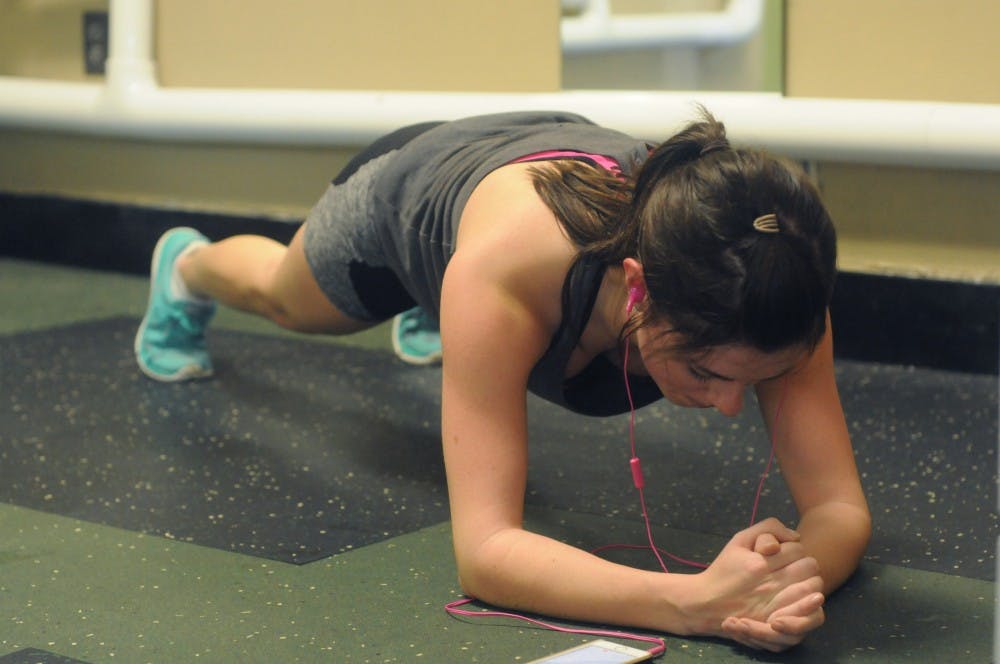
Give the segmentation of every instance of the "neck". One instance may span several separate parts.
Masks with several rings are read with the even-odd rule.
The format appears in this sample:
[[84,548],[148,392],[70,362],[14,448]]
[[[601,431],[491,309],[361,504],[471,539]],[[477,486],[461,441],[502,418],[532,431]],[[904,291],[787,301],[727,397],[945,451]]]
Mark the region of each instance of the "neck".
[[592,327],[591,345],[596,352],[604,352],[618,349],[621,331],[627,320],[626,307],[627,293],[623,269],[610,266],[605,272],[591,316],[588,327]]

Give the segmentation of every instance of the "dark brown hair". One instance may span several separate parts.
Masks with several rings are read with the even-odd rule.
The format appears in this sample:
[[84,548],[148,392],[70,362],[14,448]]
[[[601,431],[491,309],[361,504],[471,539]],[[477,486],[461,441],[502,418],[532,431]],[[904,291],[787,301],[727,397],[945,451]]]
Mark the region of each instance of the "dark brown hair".
[[[649,299],[648,315],[633,324],[665,320],[679,336],[677,349],[693,353],[728,344],[744,344],[767,353],[801,344],[813,349],[825,332],[825,317],[836,275],[836,240],[833,225],[814,184],[797,165],[759,150],[733,148],[727,140],[724,126],[703,109],[701,118],[654,149],[633,178],[623,178],[581,162],[559,160],[532,172],[536,191],[558,219],[569,238],[580,248],[576,261],[586,258],[617,267],[627,257],[637,258],[643,266]],[[771,213],[777,218],[778,233],[763,232],[754,227],[754,220]]]

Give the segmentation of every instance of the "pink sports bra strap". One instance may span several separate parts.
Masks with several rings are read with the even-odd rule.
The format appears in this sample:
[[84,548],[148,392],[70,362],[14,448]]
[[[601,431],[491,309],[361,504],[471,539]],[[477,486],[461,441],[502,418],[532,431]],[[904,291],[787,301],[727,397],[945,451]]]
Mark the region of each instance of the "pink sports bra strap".
[[607,156],[588,153],[570,150],[551,150],[531,154],[515,159],[510,163],[520,163],[532,161],[572,158],[580,158],[589,160],[609,171],[617,175],[621,175],[621,168],[617,161]]

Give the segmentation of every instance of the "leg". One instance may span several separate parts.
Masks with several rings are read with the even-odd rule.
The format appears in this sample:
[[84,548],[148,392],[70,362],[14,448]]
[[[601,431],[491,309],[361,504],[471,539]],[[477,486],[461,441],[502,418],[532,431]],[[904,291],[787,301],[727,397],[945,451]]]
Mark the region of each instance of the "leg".
[[213,370],[205,339],[205,330],[214,313],[217,300],[234,307],[264,316],[287,328],[307,332],[348,333],[368,327],[374,323],[349,316],[330,303],[314,279],[304,254],[301,228],[288,248],[267,238],[252,236],[237,236],[212,245],[193,228],[177,228],[166,233],[158,242],[151,265],[150,297],[146,313],[134,339],[134,351],[140,369],[151,378],[161,381],[179,381],[210,376]]
[[284,327],[303,332],[342,334],[360,331],[416,304],[396,275],[386,263],[370,211],[371,181],[397,148],[428,126],[404,129],[388,137],[351,163],[321,198],[288,247],[264,237],[238,236],[212,244],[195,229],[177,228],[162,236],[152,260],[150,297],[147,310],[134,340],[134,351],[141,370],[155,380],[175,381],[212,375],[212,365],[205,341],[205,330],[218,302],[265,317]]
[[306,260],[303,244],[304,224],[287,247],[271,239],[257,236],[235,236],[219,242],[194,248],[179,259],[178,266],[182,279],[193,293],[209,297],[225,305],[262,316],[285,328],[310,333],[347,334],[373,326],[373,322],[355,319],[337,309],[320,289]]
[[[324,294],[312,272],[305,256],[303,224],[288,247],[267,238],[251,236],[239,236],[195,249],[179,259],[178,268],[184,281],[194,293],[208,296],[231,307],[264,316],[284,327],[304,332],[342,334],[358,331],[374,324],[351,316],[337,308]],[[370,174],[353,185],[347,184],[361,171],[370,171],[374,162],[398,149],[417,136],[442,123],[429,122],[399,129],[379,139],[352,159],[332,183],[337,186],[348,185],[348,192],[343,194],[344,199],[364,200]],[[360,240],[353,230],[340,230],[340,223],[360,223],[363,228],[370,226],[365,210],[336,203],[329,189],[307,222],[324,229],[317,232],[336,243],[346,243],[355,247],[369,247],[369,241]],[[383,292],[365,304],[374,317],[390,317],[397,312],[385,313],[375,307],[387,298]],[[348,270],[338,277],[359,282],[369,281],[370,277],[355,276]],[[343,260],[357,259],[346,250],[336,258]],[[323,201],[331,201],[327,211],[323,210]],[[356,289],[363,283],[354,283]]]

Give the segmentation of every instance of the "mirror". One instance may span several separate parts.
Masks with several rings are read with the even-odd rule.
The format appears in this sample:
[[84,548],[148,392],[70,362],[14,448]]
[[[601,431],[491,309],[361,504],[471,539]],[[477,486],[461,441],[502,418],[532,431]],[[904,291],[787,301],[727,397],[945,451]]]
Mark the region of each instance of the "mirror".
[[783,0],[562,0],[562,40],[563,54],[562,87],[566,89],[690,90],[781,92],[783,77]]

